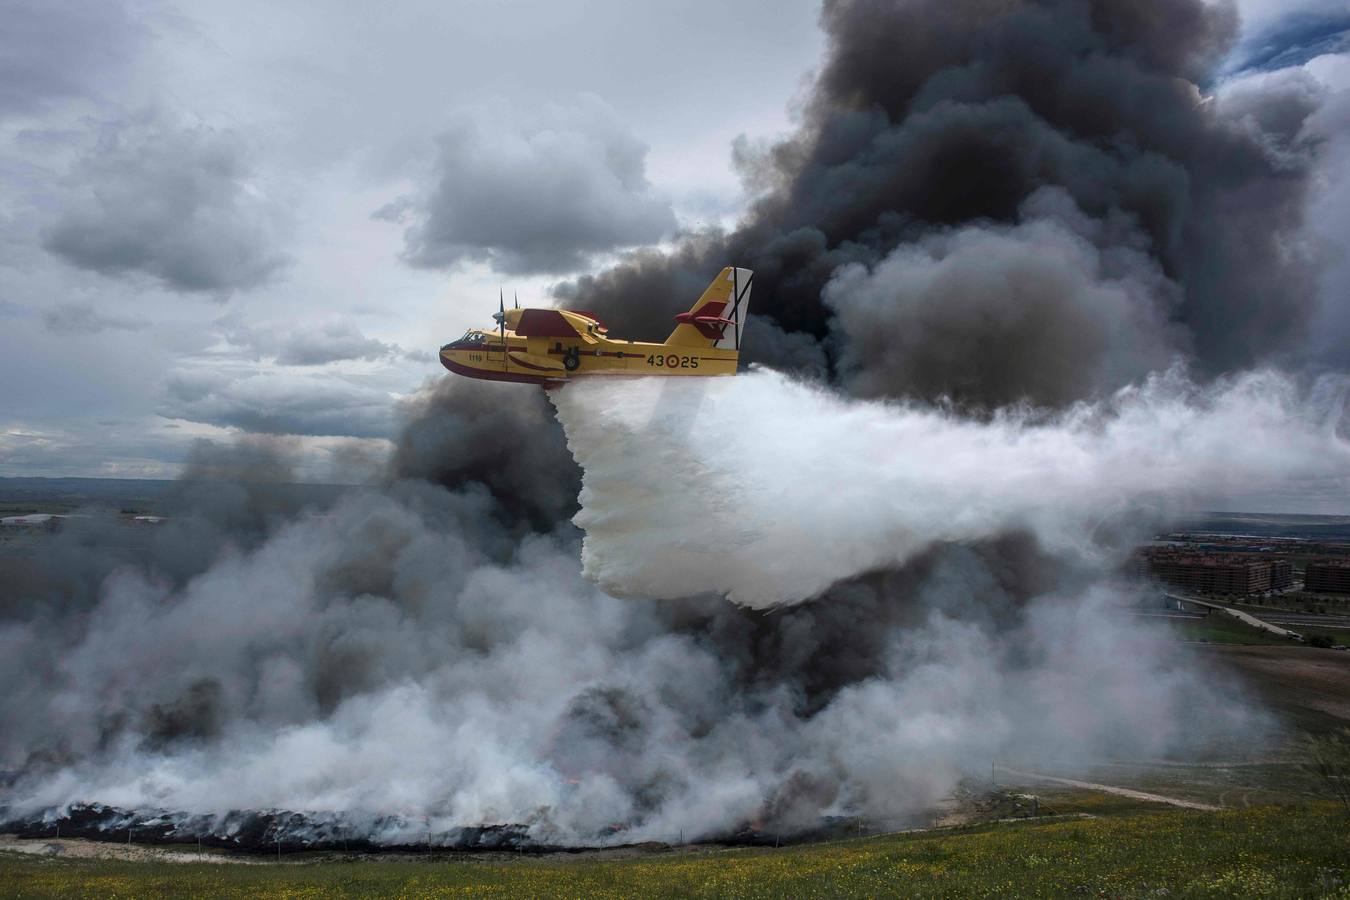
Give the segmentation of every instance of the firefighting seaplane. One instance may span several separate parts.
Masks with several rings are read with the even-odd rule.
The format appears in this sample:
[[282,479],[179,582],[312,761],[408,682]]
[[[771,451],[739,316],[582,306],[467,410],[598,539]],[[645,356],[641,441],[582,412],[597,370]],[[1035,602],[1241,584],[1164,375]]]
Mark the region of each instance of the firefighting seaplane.
[[551,308],[506,308],[501,294],[495,330],[470,329],[463,337],[440,348],[441,363],[452,373],[474,378],[555,386],[576,378],[594,375],[714,376],[735,375],[753,278],[749,269],[724,267],[689,311],[675,316],[676,327],[663,344],[611,338],[605,325],[590,311]]

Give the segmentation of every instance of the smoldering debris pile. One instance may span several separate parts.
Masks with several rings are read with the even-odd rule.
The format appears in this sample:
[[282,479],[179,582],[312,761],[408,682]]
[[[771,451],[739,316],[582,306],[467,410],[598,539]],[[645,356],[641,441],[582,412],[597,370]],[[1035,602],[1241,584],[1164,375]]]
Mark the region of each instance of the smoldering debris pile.
[[294,812],[234,810],[221,815],[176,813],[171,811],[121,810],[99,804],[74,804],[57,815],[45,815],[7,821],[5,831],[29,839],[73,838],[159,845],[199,844],[202,848],[284,853],[337,849],[344,852],[453,850],[545,852],[554,848],[532,841],[525,826],[500,825],[462,828],[434,834],[418,827],[423,824],[396,816],[352,817],[341,815],[314,817]]
[[[650,403],[649,433],[628,420],[629,456],[575,430],[606,422],[605,396],[566,388],[559,400],[585,467],[585,485],[543,394],[516,386],[436,379],[410,408],[385,483],[345,494],[317,516],[278,501],[268,485],[286,477],[248,444],[231,481],[231,450],[216,448],[212,480],[184,482],[181,521],[131,554],[92,528],[58,534],[40,572],[0,607],[0,758],[5,816],[27,830],[81,817],[93,835],[159,824],[155,835],[301,844],[334,833],[373,845],[558,846],[808,832],[834,817],[919,816],[998,757],[1069,768],[1097,759],[1194,754],[1218,744],[1259,750],[1275,723],[1197,657],[1117,612],[1137,588],[1111,576],[1111,561],[1156,514],[1149,472],[1169,486],[1291,474],[1343,491],[1344,378],[1242,373],[1258,363],[1308,361],[1300,331],[1317,313],[1319,283],[1300,220],[1308,184],[1324,164],[1326,96],[1295,72],[1217,88],[1210,77],[1234,34],[1230,9],[1203,1],[825,4],[830,52],[793,140],[741,154],[757,203],[735,233],[691,235],[670,254],[649,252],[566,289],[623,331],[659,330],[726,261],[757,269],[750,355],[820,380],[816,387],[756,374],[716,388],[745,403],[738,459],[720,455],[727,419],[716,405]],[[600,576],[648,599],[618,599],[583,577],[577,514],[594,537],[610,525]],[[831,446],[862,467],[837,508],[775,507],[785,483],[824,503],[841,478]],[[630,455],[664,432],[685,442],[659,480]],[[1228,446],[1220,427],[1187,431],[1226,410],[1270,415]],[[766,544],[737,524],[739,508],[787,539]],[[627,490],[622,510],[595,501],[599,485]],[[1128,461],[1145,475],[1125,484],[1102,458]],[[787,422],[799,432],[784,448],[759,438]],[[1179,360],[1191,374],[1148,377]],[[911,503],[936,482],[938,503]],[[1036,454],[1048,434],[1062,453]]]

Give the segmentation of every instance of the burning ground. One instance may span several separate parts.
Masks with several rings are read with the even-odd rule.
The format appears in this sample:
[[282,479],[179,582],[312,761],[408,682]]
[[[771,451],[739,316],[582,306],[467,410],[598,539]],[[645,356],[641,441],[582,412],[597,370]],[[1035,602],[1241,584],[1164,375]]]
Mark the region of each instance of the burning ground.
[[1335,297],[1304,215],[1311,186],[1340,140],[1337,97],[1298,69],[1216,82],[1213,74],[1236,31],[1230,7],[1200,3],[827,3],[821,17],[832,47],[792,140],[739,152],[758,201],[736,232],[687,234],[670,253],[645,252],[558,292],[604,314],[618,332],[656,331],[725,260],[757,269],[747,355],[813,381],[755,372],[714,388],[708,401],[659,385],[568,386],[556,399],[565,434],[544,394],[516,387],[435,379],[407,409],[385,480],[316,509],[271,486],[290,477],[284,442],[205,446],[175,495],[170,523],[129,544],[95,520],[70,526],[0,609],[0,751],[7,819],[40,830],[66,813],[112,835],[136,828],[243,842],[578,846],[620,840],[716,839],[747,830],[806,833],[833,817],[918,818],[998,756],[1069,767],[1101,757],[1187,755],[1239,735],[1253,748],[1276,735],[1272,720],[1194,657],[1109,613],[1135,590],[1111,575],[1119,554],[1157,519],[1159,489],[1224,488],[1235,481],[1313,479],[1345,491],[1344,379],[1308,336]]

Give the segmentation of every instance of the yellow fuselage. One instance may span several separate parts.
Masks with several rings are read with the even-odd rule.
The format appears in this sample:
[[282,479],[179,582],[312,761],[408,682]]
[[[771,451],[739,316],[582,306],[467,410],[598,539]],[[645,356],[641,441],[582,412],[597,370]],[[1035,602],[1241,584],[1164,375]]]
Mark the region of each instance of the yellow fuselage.
[[[506,310],[504,331],[474,330],[440,349],[441,364],[456,374],[482,379],[555,385],[573,378],[595,375],[640,375],[711,376],[735,374],[739,355],[737,350],[608,339],[594,320],[567,310]],[[555,331],[551,334],[519,335],[514,329],[520,322],[522,313],[549,313],[556,329],[531,321],[532,331]]]

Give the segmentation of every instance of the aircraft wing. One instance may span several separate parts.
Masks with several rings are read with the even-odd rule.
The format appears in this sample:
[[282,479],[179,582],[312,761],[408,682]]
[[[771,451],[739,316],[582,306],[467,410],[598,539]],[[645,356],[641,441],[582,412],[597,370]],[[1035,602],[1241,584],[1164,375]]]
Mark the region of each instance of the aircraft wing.
[[527,337],[562,338],[587,337],[584,326],[579,326],[559,309],[526,309],[522,311],[514,331],[518,336]]

